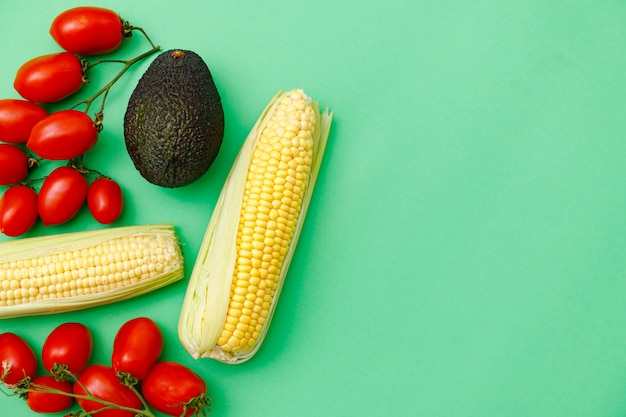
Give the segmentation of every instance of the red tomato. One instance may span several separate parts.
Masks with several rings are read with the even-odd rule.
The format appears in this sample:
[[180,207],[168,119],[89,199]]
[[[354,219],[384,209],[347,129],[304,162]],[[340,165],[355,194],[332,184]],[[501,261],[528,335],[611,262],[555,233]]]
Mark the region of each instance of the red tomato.
[[28,173],[28,158],[22,149],[16,145],[8,144],[0,144],[0,185],[10,185],[18,183],[25,179]]
[[157,324],[151,319],[143,317],[139,317],[131,320],[122,325],[115,337],[114,342],[112,358],[112,366],[115,371],[127,373],[139,380],[143,380],[162,353],[164,342],[161,331]]
[[41,186],[38,201],[38,210],[39,214],[45,226],[65,223],[76,215],[82,206],[86,198],[88,190],[88,183],[86,178],[80,172],[73,168],[66,166],[61,166],[52,171],[46,178]]
[[37,198],[37,193],[30,187],[23,185],[20,185],[9,188],[0,199],[0,232],[8,236],[14,237],[22,235],[32,228],[38,217]]
[[124,36],[123,22],[117,13],[109,9],[85,6],[73,8],[63,12],[54,19],[50,28],[50,33],[54,40],[65,50],[72,53],[82,55],[92,55],[109,53],[119,48]]
[[161,413],[172,416],[190,416],[194,414],[198,414],[201,410],[210,406],[210,400],[206,395],[206,383],[196,374],[188,368],[181,364],[173,362],[158,362],[152,368],[150,372],[142,382],[142,392],[149,405]]
[[93,181],[89,187],[87,198],[88,207],[94,219],[103,224],[107,225],[118,219],[121,214],[123,207],[123,198],[122,191],[118,183],[111,179],[102,177]]
[[39,103],[50,103],[59,101],[77,92],[83,84],[83,69],[80,59],[72,53],[66,52],[61,52],[40,56],[32,59],[23,64],[18,70],[14,82],[14,87],[19,94],[27,100]]
[[87,365],[91,356],[93,345],[93,340],[90,330],[84,325],[80,323],[68,322],[60,325],[53,329],[44,342],[42,350],[42,362],[44,367],[47,371],[51,371],[55,364],[65,365],[70,372],[74,374],[80,373]]
[[[142,403],[140,398],[129,388],[121,384],[120,380],[112,368],[104,365],[95,364],[89,366],[78,376],[78,380],[94,397],[126,407],[138,410],[142,410]],[[92,415],[99,417],[134,417],[137,413],[132,411],[116,409],[111,408],[106,410],[96,412]],[[91,412],[104,407],[104,405],[98,402],[84,399],[77,399],[77,402],[84,411]],[[87,393],[80,384],[74,382],[73,389],[74,394],[79,395],[84,395]]]
[[51,114],[36,124],[32,129],[28,140],[26,146],[39,156],[49,160],[67,160],[78,157],[86,152],[96,144],[98,137],[98,130],[93,120],[84,112],[76,110],[62,110]]
[[0,334],[0,361],[2,373],[0,376],[2,382],[8,385],[14,385],[26,377],[34,378],[37,368],[37,361],[34,352],[28,343],[19,336],[13,333],[7,332]]
[[[32,379],[30,387],[31,391],[27,393],[26,403],[31,410],[38,413],[56,413],[64,411],[70,407],[74,401],[73,397],[68,396],[72,394],[72,384],[68,381],[57,381],[53,375],[41,375]],[[50,392],[50,389],[61,391],[69,395]]]
[[12,99],[2,99],[0,102],[0,141],[16,143],[25,143],[28,139],[32,127],[38,122],[47,116],[47,111],[38,104],[24,100]]

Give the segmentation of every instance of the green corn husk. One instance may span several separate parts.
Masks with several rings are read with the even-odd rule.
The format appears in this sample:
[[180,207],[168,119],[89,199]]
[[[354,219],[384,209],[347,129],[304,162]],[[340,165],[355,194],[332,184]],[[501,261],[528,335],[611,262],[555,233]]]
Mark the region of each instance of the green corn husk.
[[178,333],[182,344],[194,358],[211,358],[225,363],[234,364],[241,363],[253,357],[263,341],[273,315],[288,268],[293,255],[320,168],[329,134],[333,114],[326,109],[320,114],[318,102],[311,102],[316,116],[316,127],[313,137],[313,153],[310,174],[305,191],[294,234],[281,268],[278,283],[261,333],[253,347],[244,350],[229,352],[220,348],[217,342],[225,323],[230,298],[237,247],[237,234],[245,182],[252,155],[261,133],[275,111],[281,98],[295,91],[300,92],[308,99],[302,90],[293,90],[285,93],[279,91],[270,101],[247,137],[233,165],[224,185],[210,220],[193,269],[190,278],[179,321]]
[[78,310],[111,303],[138,296],[176,282],[184,277],[184,264],[181,247],[172,223],[130,226],[28,238],[0,243],[0,318],[48,314]]

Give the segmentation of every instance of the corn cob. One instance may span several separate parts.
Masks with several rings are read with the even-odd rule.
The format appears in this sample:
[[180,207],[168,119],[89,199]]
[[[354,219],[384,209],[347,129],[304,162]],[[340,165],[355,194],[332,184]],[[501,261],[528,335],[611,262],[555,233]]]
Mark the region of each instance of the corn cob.
[[38,237],[0,243],[0,318],[14,317],[71,311],[106,304],[140,295],[182,279],[184,275],[183,257],[173,224],[165,224],[121,227]]
[[251,358],[261,345],[271,320],[300,232],[319,170],[331,125],[332,115],[327,109],[321,115],[317,103],[313,101],[300,89],[284,93],[280,92],[272,98],[245,141],[227,178],[209,223],[190,278],[179,321],[179,339],[194,358],[207,357],[226,363],[241,363]]

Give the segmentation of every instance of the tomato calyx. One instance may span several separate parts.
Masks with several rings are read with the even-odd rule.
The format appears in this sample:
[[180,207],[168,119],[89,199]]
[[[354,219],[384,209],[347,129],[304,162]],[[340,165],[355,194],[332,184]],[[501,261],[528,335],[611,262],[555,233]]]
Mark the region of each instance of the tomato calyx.
[[83,58],[80,61],[82,72],[82,79],[83,83],[90,83],[90,80],[87,75],[87,72],[90,67],[90,64],[88,60]]
[[0,382],[6,387],[15,391],[21,390],[26,388],[30,385],[31,377],[25,374],[24,377],[16,383],[10,383],[6,382],[6,378],[12,373],[12,365],[7,361],[2,361],[2,372],[0,375]]
[[29,170],[36,168],[40,166],[40,160],[36,158],[29,154],[27,154],[27,166]]
[[132,37],[132,31],[135,29],[143,31],[141,30],[143,29],[134,27],[129,21],[122,19],[121,18],[122,24],[123,39],[128,39]]
[[197,415],[207,416],[207,412],[211,413],[210,407],[212,403],[211,399],[204,393],[201,394],[184,403],[173,405],[172,408],[183,406],[183,410],[182,417],[187,415],[188,410],[193,410],[193,415],[199,416]]
[[8,361],[4,360],[2,362],[2,372],[0,375],[0,382],[1,380],[4,384],[4,381],[9,374],[11,373],[11,369],[12,367],[10,363]]
[[55,363],[50,371],[57,381],[65,381],[73,379],[73,375],[69,370],[68,366],[64,364],[61,364]]
[[95,116],[94,123],[96,127],[97,132],[99,133],[102,131],[104,127],[103,123],[104,117],[104,113],[101,111],[100,111],[95,114]]
[[129,373],[121,371],[117,371],[119,372],[116,372],[117,377],[119,378],[122,385],[129,387],[134,387],[138,385],[139,381],[136,377],[133,376]]
[[30,388],[32,385],[32,378],[28,376],[27,376],[12,387],[14,391],[15,391],[19,398],[24,399],[26,399],[28,393]]

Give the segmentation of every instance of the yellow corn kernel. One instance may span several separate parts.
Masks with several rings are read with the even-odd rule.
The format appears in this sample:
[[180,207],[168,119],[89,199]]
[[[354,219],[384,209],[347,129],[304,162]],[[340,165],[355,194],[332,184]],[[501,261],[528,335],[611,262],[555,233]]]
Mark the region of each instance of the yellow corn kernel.
[[252,357],[264,339],[297,242],[319,170],[333,115],[326,110],[320,114],[318,105],[300,89],[284,93],[280,92],[271,100],[247,138],[230,172],[208,226],[190,280],[179,320],[179,336],[182,343],[194,358],[209,357],[227,363],[240,363]]
[[179,243],[172,224],[131,226],[32,238],[0,243],[0,318],[72,311],[122,300],[143,294],[182,279],[184,275],[183,260]]

